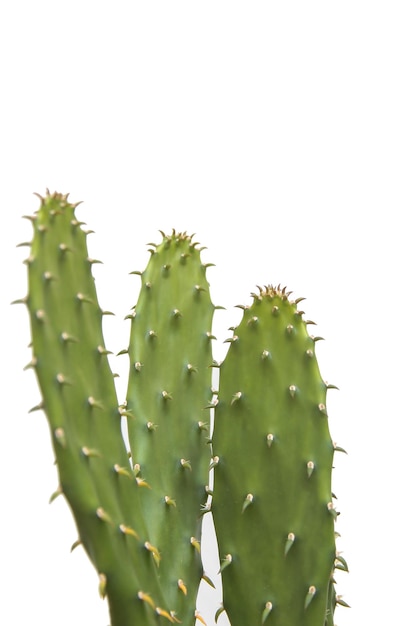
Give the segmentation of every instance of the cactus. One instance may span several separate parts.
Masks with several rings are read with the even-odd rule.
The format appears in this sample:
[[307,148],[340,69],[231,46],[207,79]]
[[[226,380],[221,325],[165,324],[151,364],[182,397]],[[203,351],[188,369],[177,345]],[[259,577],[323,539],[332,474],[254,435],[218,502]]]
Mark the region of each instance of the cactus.
[[269,286],[254,294],[252,306],[243,308],[243,317],[230,339],[230,348],[220,370],[219,394],[214,425],[213,450],[216,460],[213,503],[213,514],[220,554],[223,560],[224,607],[233,623],[262,624],[267,621],[268,626],[323,626],[326,618],[328,590],[335,560],[334,518],[336,514],[331,493],[331,473],[334,447],[329,433],[326,406],[327,386],[321,378],[315,354],[315,340],[309,334],[297,301],[291,301],[286,290]]
[[[139,469],[144,488],[142,498],[151,531],[151,539],[170,560],[162,559],[160,566],[160,580],[169,597],[169,604],[175,608],[183,624],[193,624],[198,587],[203,574],[200,553],[202,511],[207,499],[206,485],[211,453],[208,443],[209,427],[207,405],[211,400],[212,335],[211,330],[214,307],[210,300],[209,285],[206,278],[206,265],[202,264],[198,245],[187,234],[174,232],[169,236],[163,235],[162,244],[153,245],[148,265],[141,277],[142,285],[137,305],[132,316],[131,338],[129,348],[130,372],[127,396],[128,430],[133,465]],[[179,564],[175,571],[170,566],[171,562]]]
[[[92,269],[96,261],[88,256],[87,234],[66,195],[47,192],[32,220],[33,236],[27,261],[29,294],[19,302],[26,303],[30,318],[33,356],[29,364],[37,376],[43,400],[34,409],[42,409],[48,419],[59,479],[56,495],[64,494],[74,517],[80,541],[98,574],[100,595],[107,598],[112,626],[154,626],[169,622],[191,626],[197,620],[206,623],[195,609],[200,581],[212,584],[203,568],[200,551],[202,515],[210,510],[212,500],[225,599],[215,618],[225,609],[232,625],[332,626],[336,604],[346,604],[335,595],[334,569],[348,570],[345,560],[335,552],[334,524],[337,516],[333,503],[331,476],[334,448],[328,429],[326,394],[329,386],[322,381],[315,354],[315,339],[308,334],[307,323],[285,289],[266,287],[253,297],[231,339],[229,349],[220,369],[219,397],[213,402],[212,379],[212,321],[215,309],[209,287],[199,245],[188,234],[174,231],[151,246],[149,262],[142,273],[138,302],[129,315],[131,331],[128,349],[129,367],[126,401],[119,405],[102,330],[103,311],[99,306]],[[214,439],[210,440],[210,413],[215,406]],[[214,468],[214,493],[209,487],[210,469]]]
[[146,549],[151,544],[147,524],[143,516],[140,490],[124,444],[120,425],[122,412],[118,406],[113,375],[110,369],[101,328],[103,312],[99,306],[91,270],[94,261],[88,257],[85,234],[74,214],[76,206],[69,203],[66,196],[54,194],[42,199],[39,211],[32,218],[34,233],[30,255],[27,261],[29,290],[27,301],[31,321],[33,357],[31,363],[35,370],[43,397],[41,405],[48,419],[59,473],[59,490],[67,499],[74,515],[82,543],[99,574],[100,592],[107,596],[113,626],[141,623],[158,624],[158,614],[168,616],[170,622],[175,621],[161,591],[155,562]]

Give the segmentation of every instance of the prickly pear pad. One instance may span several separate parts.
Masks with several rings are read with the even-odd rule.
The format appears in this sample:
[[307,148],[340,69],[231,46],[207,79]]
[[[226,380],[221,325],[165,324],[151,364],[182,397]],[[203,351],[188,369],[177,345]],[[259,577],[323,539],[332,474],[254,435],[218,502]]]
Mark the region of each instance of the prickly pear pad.
[[331,475],[334,448],[329,432],[326,405],[326,385],[321,377],[316,359],[314,339],[309,335],[303,315],[286,290],[269,286],[254,294],[252,306],[244,308],[242,320],[234,330],[227,355],[220,368],[219,398],[215,413],[213,451],[218,460],[214,477],[213,513],[223,571],[224,606],[232,624],[261,624],[265,622],[271,626],[324,626],[329,584],[335,560],[334,524],[335,514],[332,500]]
[[[202,262],[198,245],[191,236],[173,231],[171,235],[164,235],[161,244],[152,244],[151,255],[147,266],[141,277],[142,285],[138,301],[132,316],[131,338],[129,347],[130,371],[127,399],[128,429],[133,465],[137,468],[139,481],[142,487],[146,519],[153,540],[160,548],[162,557],[159,564],[160,579],[169,599],[169,604],[174,607],[183,624],[192,626],[195,621],[196,597],[202,574],[202,567],[199,549],[202,510],[207,498],[208,470],[211,452],[209,442],[209,412],[205,407],[211,402],[211,367],[212,362],[211,329],[214,306],[211,301],[205,266]],[[175,570],[166,566],[171,562],[179,564]]]
[[[133,626],[138,623],[158,624],[165,611],[171,621],[175,619],[164,609],[158,614],[155,608],[166,606],[160,589],[155,566],[149,559],[144,545],[149,535],[142,517],[140,491],[130,466],[120,427],[121,420],[114,384],[102,333],[102,311],[99,306],[91,268],[95,261],[88,257],[85,232],[75,216],[76,205],[69,203],[66,195],[48,193],[41,201],[40,209],[30,218],[35,232],[27,261],[29,290],[27,301],[31,322],[33,358],[31,363],[36,373],[43,399],[39,407],[43,409],[49,422],[60,482],[58,493],[63,493],[71,508],[77,525],[80,541],[98,572],[100,594],[107,597],[113,626]],[[145,589],[153,598],[152,603],[146,602],[138,594]]]

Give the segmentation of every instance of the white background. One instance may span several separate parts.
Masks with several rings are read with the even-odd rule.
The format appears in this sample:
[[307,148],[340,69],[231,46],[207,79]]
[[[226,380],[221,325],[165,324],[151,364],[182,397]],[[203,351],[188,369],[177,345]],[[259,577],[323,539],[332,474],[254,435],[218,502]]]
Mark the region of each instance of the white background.
[[[47,504],[57,480],[44,415],[27,411],[40,400],[33,373],[21,370],[30,359],[28,319],[25,309],[8,303],[26,294],[25,250],[14,246],[31,238],[31,224],[19,218],[39,207],[33,192],[68,191],[73,201],[84,200],[77,213],[97,233],[90,236],[91,255],[105,262],[95,270],[101,305],[117,314],[104,325],[108,348],[115,352],[127,346],[129,324],[122,320],[136,300],[139,281],[128,272],[145,267],[148,241],[160,241],[158,229],[197,232],[197,240],[208,248],[203,257],[217,265],[209,270],[214,302],[228,308],[215,319],[216,355],[221,358],[228,329],[241,318],[235,304],[248,303],[256,284],[281,283],[307,299],[302,308],[317,324],[313,333],[327,338],[316,347],[324,379],[340,387],[328,397],[332,437],[350,453],[336,456],[335,491],[338,496],[340,548],[350,566],[350,573],[338,575],[338,591],[353,608],[337,610],[336,624],[410,623],[414,612],[416,547],[415,530],[416,422],[415,233],[417,142],[417,25],[415,1],[271,1],[77,1],[13,0],[0,8],[1,123],[1,364],[2,406],[0,422],[1,504],[1,585],[0,622],[11,626],[25,624],[107,626],[106,606],[97,596],[97,577],[81,549],[69,554],[76,532],[64,500]],[[220,598],[204,594],[198,606],[210,626]],[[211,540],[205,543],[206,570],[216,579],[215,549]],[[124,381],[126,356],[112,362]]]

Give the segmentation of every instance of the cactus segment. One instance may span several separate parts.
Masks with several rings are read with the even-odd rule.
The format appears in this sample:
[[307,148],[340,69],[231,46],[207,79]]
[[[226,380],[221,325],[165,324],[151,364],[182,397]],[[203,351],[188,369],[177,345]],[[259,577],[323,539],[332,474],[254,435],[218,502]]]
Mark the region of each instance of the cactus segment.
[[148,559],[142,544],[148,539],[148,531],[141,512],[141,497],[123,440],[113,374],[109,365],[102,332],[102,311],[99,306],[86,243],[86,233],[75,216],[76,205],[69,203],[66,195],[48,193],[41,201],[40,209],[31,218],[34,231],[29,258],[27,262],[29,291],[26,301],[30,316],[33,357],[31,362],[36,374],[43,398],[41,406],[48,420],[60,480],[59,492],[63,493],[73,513],[81,542],[98,573],[100,594],[107,597],[113,626],[127,626],[142,623],[146,615],[147,624],[159,624],[158,614],[138,600],[138,590],[146,587],[163,607],[167,606],[160,588],[154,563]]
[[[200,250],[190,235],[173,231],[171,235],[163,235],[161,244],[152,244],[151,256],[145,271],[141,273],[142,285],[137,304],[131,317],[131,332],[129,349],[130,369],[127,397],[127,409],[131,415],[127,423],[133,465],[139,468],[140,477],[149,487],[143,495],[144,509],[151,539],[162,550],[158,574],[169,601],[184,625],[193,625],[195,621],[196,595],[203,574],[199,547],[201,539],[201,520],[200,509],[207,499],[206,489],[211,451],[203,423],[208,416],[205,407],[212,399],[211,382],[212,371],[211,326],[215,307],[211,302],[205,267],[201,260]],[[170,562],[178,565],[174,571],[168,567]]]
[[218,403],[214,413],[213,453],[219,458],[215,469],[212,509],[220,555],[228,554],[222,561],[224,607],[232,624],[279,626],[324,626],[327,609],[333,610],[328,591],[335,561],[334,523],[337,514],[332,503],[331,474],[334,448],[329,432],[326,405],[327,386],[321,378],[315,354],[315,343],[295,302],[291,301],[286,290],[268,286],[253,295],[253,305],[243,308],[242,322],[234,329],[228,352],[221,366]]

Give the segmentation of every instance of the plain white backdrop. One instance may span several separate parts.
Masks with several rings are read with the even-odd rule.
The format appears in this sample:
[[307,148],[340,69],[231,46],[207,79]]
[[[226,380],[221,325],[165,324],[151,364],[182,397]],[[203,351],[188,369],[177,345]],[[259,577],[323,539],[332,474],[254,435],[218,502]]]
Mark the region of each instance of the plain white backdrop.
[[[33,373],[22,370],[30,359],[28,315],[23,306],[10,306],[9,302],[26,294],[25,250],[14,246],[31,238],[31,224],[19,218],[39,207],[33,192],[68,191],[72,201],[84,200],[77,214],[96,234],[90,236],[91,255],[104,261],[94,268],[101,305],[117,314],[105,323],[106,346],[115,353],[127,346],[129,325],[122,320],[136,300],[139,281],[128,272],[146,266],[148,241],[159,241],[158,229],[193,231],[206,250],[204,259],[217,264],[209,272],[214,303],[227,307],[215,319],[216,355],[221,360],[229,327],[241,319],[236,304],[248,303],[257,284],[282,283],[302,297],[306,317],[317,322],[314,333],[327,339],[316,347],[323,377],[340,388],[328,397],[331,436],[350,453],[335,458],[334,488],[338,497],[340,546],[351,573],[338,575],[338,591],[352,608],[337,610],[336,624],[409,623],[414,610],[416,546],[415,534],[416,416],[416,304],[417,28],[416,2],[409,1],[197,1],[16,0],[0,8],[0,62],[1,346],[2,407],[0,420],[1,505],[1,583],[0,622],[12,626],[35,622],[48,626],[107,626],[106,604],[98,598],[96,575],[81,549],[69,554],[77,533],[64,500],[47,503],[58,484],[45,417],[27,412],[40,399]],[[215,580],[218,567],[215,545],[209,531],[203,547],[206,570]],[[209,626],[220,599],[205,588],[198,605]],[[120,375],[121,401],[127,362],[123,356],[111,362]]]

